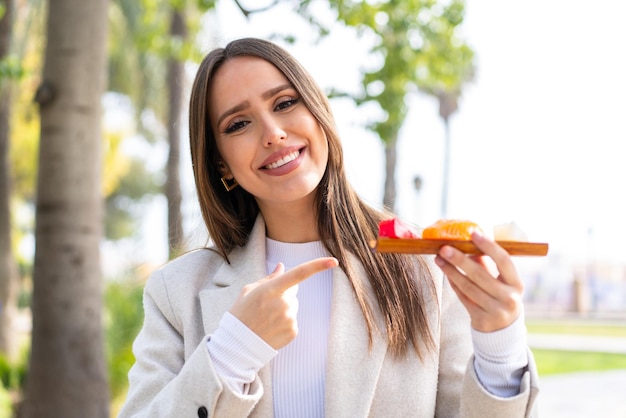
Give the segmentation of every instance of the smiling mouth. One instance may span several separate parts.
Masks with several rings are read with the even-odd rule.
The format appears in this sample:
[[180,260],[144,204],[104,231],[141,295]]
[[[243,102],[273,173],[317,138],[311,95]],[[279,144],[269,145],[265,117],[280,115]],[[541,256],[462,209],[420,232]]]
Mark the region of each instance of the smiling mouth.
[[300,154],[301,150],[296,150],[285,156],[281,158],[276,161],[269,164],[264,167],[264,169],[275,169],[284,165],[296,159]]

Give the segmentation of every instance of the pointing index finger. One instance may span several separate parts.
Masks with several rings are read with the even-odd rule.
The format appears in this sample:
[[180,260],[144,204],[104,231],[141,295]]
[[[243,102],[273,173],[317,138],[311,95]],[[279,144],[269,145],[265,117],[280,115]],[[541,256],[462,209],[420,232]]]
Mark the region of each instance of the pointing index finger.
[[304,263],[297,266],[283,274],[270,280],[268,285],[273,287],[278,292],[283,292],[295,285],[300,283],[315,274],[328,269],[336,267],[338,263],[337,259],[333,257],[322,257]]

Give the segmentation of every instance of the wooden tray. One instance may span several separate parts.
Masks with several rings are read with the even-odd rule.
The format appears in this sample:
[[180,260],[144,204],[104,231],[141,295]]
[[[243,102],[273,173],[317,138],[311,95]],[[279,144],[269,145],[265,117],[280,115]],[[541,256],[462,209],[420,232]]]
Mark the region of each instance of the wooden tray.
[[[376,241],[371,241],[370,246],[373,251],[384,253],[430,254],[436,254],[442,246],[449,245],[458,249],[467,254],[482,254],[472,241],[450,240],[418,239],[408,239],[380,238]],[[495,241],[512,256],[545,256],[548,252],[548,244],[516,241]]]

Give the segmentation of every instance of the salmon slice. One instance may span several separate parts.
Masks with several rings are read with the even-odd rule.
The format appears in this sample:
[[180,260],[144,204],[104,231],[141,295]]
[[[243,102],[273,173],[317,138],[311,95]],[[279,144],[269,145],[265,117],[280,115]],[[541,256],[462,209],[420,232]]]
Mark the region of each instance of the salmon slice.
[[477,223],[467,220],[443,219],[445,220],[439,220],[433,224],[425,228],[422,232],[422,239],[437,239],[460,240],[471,240],[471,234],[475,231],[480,233],[484,233]]

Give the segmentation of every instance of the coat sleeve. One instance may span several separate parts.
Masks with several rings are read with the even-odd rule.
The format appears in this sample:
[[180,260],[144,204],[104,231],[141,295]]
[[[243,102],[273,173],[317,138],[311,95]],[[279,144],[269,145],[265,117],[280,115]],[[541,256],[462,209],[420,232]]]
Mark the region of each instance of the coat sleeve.
[[470,359],[464,381],[461,402],[462,417],[476,417],[495,418],[504,416],[526,418],[538,416],[536,399],[538,392],[538,376],[532,352],[528,350],[529,363],[521,379],[520,393],[515,396],[507,398],[498,397],[490,393],[480,384],[473,365],[474,357]]
[[537,416],[535,401],[538,390],[538,377],[532,353],[528,350],[529,363],[523,375],[519,394],[509,398],[498,397],[488,392],[481,384],[476,374],[473,366],[474,360],[472,349],[469,315],[450,286],[445,277],[442,284],[441,309],[440,356],[439,376],[436,417],[472,417],[491,418],[508,417],[512,418],[533,417]]
[[258,377],[252,382],[246,395],[237,394],[230,390],[228,385],[221,381],[213,368],[206,343],[210,336],[205,336],[188,358],[185,358],[184,335],[180,322],[171,308],[169,297],[161,272],[156,271],[148,281],[144,293],[144,324],[133,345],[133,352],[136,360],[129,373],[129,392],[119,417],[193,417],[204,416],[198,411],[203,409],[212,417],[241,417],[248,416],[263,395],[263,388]]

